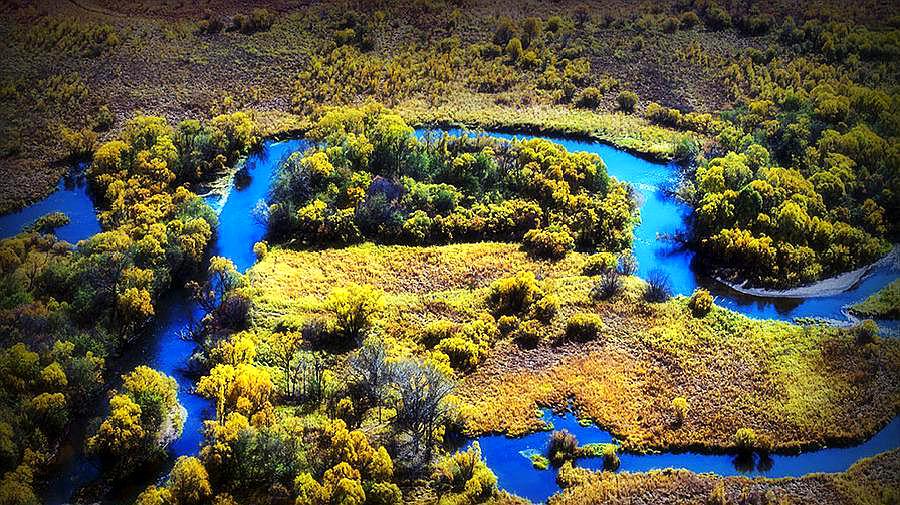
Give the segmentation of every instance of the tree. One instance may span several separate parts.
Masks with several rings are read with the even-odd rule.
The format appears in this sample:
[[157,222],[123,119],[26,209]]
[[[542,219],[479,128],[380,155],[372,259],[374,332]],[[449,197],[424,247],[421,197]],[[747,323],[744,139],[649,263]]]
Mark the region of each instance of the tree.
[[379,410],[379,422],[381,418],[381,407],[388,388],[395,379],[394,365],[388,361],[387,351],[382,341],[369,339],[349,361],[350,369],[350,382],[360,390],[363,398],[369,406],[377,406]]
[[212,491],[207,470],[197,458],[193,457],[181,456],[175,463],[168,480],[167,486],[177,505],[199,505],[206,502],[212,495]]
[[348,342],[359,342],[372,326],[375,316],[383,310],[384,306],[382,292],[368,285],[351,284],[345,287],[333,290],[328,296],[324,304],[324,309],[331,315],[333,331],[344,338]]
[[441,372],[432,365],[407,360],[397,365],[397,376],[395,384],[400,401],[397,407],[396,426],[410,437],[406,454],[411,466],[416,467],[430,462],[435,442],[435,429],[448,420],[453,410],[447,399],[454,389],[454,384]]
[[215,313],[226,299],[228,294],[244,284],[244,278],[237,270],[233,262],[228,258],[216,256],[210,259],[207,281],[201,285],[195,282],[191,283],[195,298],[207,314]]

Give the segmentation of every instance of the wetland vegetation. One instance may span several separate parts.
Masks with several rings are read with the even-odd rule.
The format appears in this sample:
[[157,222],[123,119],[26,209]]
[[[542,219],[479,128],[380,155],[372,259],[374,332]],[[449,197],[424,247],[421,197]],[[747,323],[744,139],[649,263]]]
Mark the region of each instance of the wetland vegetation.
[[0,505],[46,503],[381,505],[393,504],[780,503],[890,504],[900,499],[897,219],[900,178],[898,67],[900,16],[892,2],[732,2],[723,0],[506,2],[201,2],[3,2],[0,84],[0,485]]

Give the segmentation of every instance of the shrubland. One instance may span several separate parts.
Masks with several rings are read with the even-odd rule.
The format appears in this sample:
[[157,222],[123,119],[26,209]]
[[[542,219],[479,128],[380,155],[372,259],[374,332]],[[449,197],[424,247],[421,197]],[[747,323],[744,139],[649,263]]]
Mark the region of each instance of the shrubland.
[[[302,251],[275,248],[248,273],[247,295],[254,301],[251,316],[256,331],[280,333],[318,319],[329,317],[324,304],[336,286],[366,283],[380,287],[383,306],[368,331],[392,343],[399,354],[423,356],[450,365],[444,369],[460,383],[456,390],[464,433],[503,432],[514,436],[544,428],[543,421],[533,413],[541,405],[565,410],[570,404],[577,413],[611,430],[627,449],[680,448],[735,449],[737,430],[750,427],[761,442],[757,450],[789,450],[857,440],[871,435],[894,415],[898,348],[890,338],[858,339],[857,330],[752,319],[681,296],[662,301],[645,301],[645,281],[620,273],[620,288],[611,297],[599,299],[590,294],[604,272],[585,277],[584,268],[600,261],[583,253],[570,253],[563,261],[539,260],[514,244],[480,243],[424,247],[362,245],[338,249]],[[821,413],[813,419],[805,414],[811,409]],[[867,416],[857,418],[862,407]]]

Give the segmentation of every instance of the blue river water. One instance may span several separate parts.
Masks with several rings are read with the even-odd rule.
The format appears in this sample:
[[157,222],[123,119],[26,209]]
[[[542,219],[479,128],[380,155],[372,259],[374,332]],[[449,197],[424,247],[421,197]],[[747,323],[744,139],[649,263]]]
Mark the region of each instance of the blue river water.
[[[856,446],[837,448],[828,448],[792,455],[774,454],[763,461],[757,454],[747,459],[730,454],[713,454],[692,452],[643,454],[620,452],[620,472],[643,472],[668,468],[684,469],[699,473],[712,473],[725,476],[739,475],[751,477],[787,477],[819,472],[842,472],[860,459],[893,449],[900,445],[900,416],[896,418],[870,439]],[[546,455],[551,432],[543,431],[520,437],[512,438],[501,435],[482,436],[477,439],[485,460],[497,477],[500,488],[537,503],[543,502],[562,488],[556,483],[556,469],[536,470],[529,457],[534,454]],[[594,425],[582,426],[572,413],[558,414],[544,409],[542,419],[552,424],[554,430],[566,430],[575,435],[580,444],[597,443],[616,443],[615,438],[608,432]],[[603,458],[582,458],[577,461],[577,466],[598,471],[603,469]]]
[[[698,286],[708,287],[716,297],[716,303],[753,317],[790,320],[796,317],[812,316],[840,320],[845,318],[842,307],[868,296],[898,277],[892,266],[879,269],[850,291],[832,296],[802,299],[764,299],[742,295],[694,273],[694,252],[656,237],[686,230],[692,209],[671,197],[667,190],[678,180],[678,166],[650,162],[601,143],[551,138],[572,151],[597,152],[604,160],[611,175],[634,186],[641,196],[641,222],[635,229],[634,252],[639,262],[638,275],[645,276],[653,269],[662,269],[669,275],[674,293],[688,295]],[[196,345],[184,337],[199,320],[201,312],[184,290],[176,290],[166,295],[159,308],[156,332],[140,360],[174,377],[180,385],[179,400],[187,411],[183,435],[170,446],[173,456],[196,454],[201,442],[203,421],[212,417],[215,405],[193,393],[193,380],[188,369],[188,360]],[[258,202],[266,200],[280,161],[307,145],[303,140],[265,141],[261,150],[247,157],[245,164],[250,181],[222,195],[209,195],[206,200],[219,214],[218,234],[210,252],[230,258],[241,272],[254,264],[253,244],[265,237],[265,226],[252,216]],[[514,439],[499,435],[479,438],[484,456],[497,475],[502,488],[535,501],[542,501],[558,490],[554,472],[534,470],[525,455],[543,451],[550,433],[541,432]],[[856,460],[900,445],[900,422],[897,418],[871,440],[854,447],[818,450],[794,456],[776,455],[768,463],[753,465],[749,475],[786,476],[812,472],[845,470]],[[73,222],[57,231],[60,237],[73,243],[100,230],[95,211],[82,177],[74,184],[61,182],[60,189],[48,198],[16,213],[0,217],[0,237],[12,236],[33,220],[50,211],[70,212]],[[732,456],[688,453],[647,455],[621,454],[622,470],[637,471],[671,467],[729,475],[749,470]],[[61,503],[69,499],[75,490],[97,478],[97,466],[76,447],[45,499],[49,503]],[[612,441],[611,434],[595,426],[581,427],[570,413],[564,416],[544,413],[557,429],[565,428],[575,433],[581,443]],[[578,463],[591,469],[603,466],[600,460],[586,459]],[[513,135],[491,134],[505,139]],[[426,133],[420,129],[416,134],[421,137]]]
[[45,214],[56,212],[65,212],[69,217],[69,223],[55,230],[58,238],[74,243],[101,231],[95,207],[89,193],[89,189],[84,172],[87,164],[81,163],[73,167],[59,182],[55,191],[44,199],[23,208],[15,212],[0,216],[0,238],[8,237],[21,232],[26,227]]

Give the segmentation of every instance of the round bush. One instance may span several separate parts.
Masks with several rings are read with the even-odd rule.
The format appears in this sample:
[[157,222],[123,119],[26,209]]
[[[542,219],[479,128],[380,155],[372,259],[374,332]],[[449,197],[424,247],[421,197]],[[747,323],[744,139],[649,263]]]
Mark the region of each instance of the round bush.
[[867,319],[860,323],[855,328],[857,342],[862,345],[874,342],[874,341],[878,334],[879,330],[877,324],[872,319]]
[[574,460],[578,449],[578,443],[576,437],[567,430],[554,431],[551,435],[548,446],[548,458],[553,464],[558,466],[567,461]]
[[688,306],[696,316],[704,316],[709,313],[713,305],[713,296],[705,289],[699,288],[694,291],[691,297]]
[[616,269],[618,261],[614,254],[607,252],[599,252],[592,255],[587,258],[583,267],[583,274],[589,276],[596,276]]
[[616,99],[618,106],[621,110],[628,113],[632,112],[637,104],[638,100],[638,95],[631,91],[625,91],[620,92]]
[[528,231],[523,238],[523,242],[526,248],[536,256],[549,259],[560,259],[564,257],[568,251],[574,248],[574,239],[569,231],[567,227],[551,226],[543,229],[533,229]]
[[586,341],[596,339],[604,327],[603,321],[599,315],[592,313],[580,312],[571,316],[567,322],[566,331],[566,337],[571,340],[582,341]]

